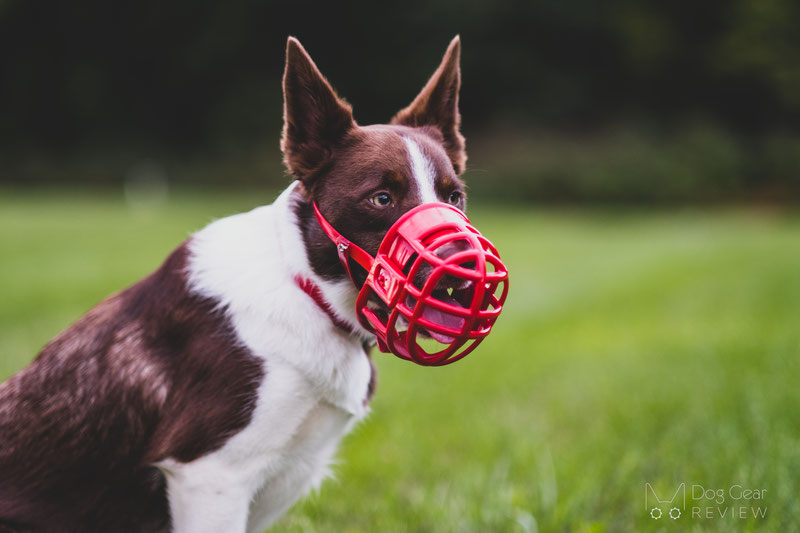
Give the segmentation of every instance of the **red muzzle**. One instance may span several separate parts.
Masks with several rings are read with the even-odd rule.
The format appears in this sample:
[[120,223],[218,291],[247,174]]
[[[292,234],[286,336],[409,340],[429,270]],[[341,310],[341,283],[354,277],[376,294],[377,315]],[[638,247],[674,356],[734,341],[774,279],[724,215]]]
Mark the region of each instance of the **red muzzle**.
[[423,204],[407,212],[396,221],[384,237],[375,258],[342,236],[324,217],[314,202],[315,213],[323,230],[336,245],[341,262],[352,279],[350,259],[362,266],[368,273],[366,281],[360,290],[356,304],[356,313],[361,326],[375,333],[380,350],[423,365],[438,366],[454,362],[470,353],[489,333],[502,308],[508,292],[508,272],[500,259],[495,247],[472,226],[462,211],[443,203]]

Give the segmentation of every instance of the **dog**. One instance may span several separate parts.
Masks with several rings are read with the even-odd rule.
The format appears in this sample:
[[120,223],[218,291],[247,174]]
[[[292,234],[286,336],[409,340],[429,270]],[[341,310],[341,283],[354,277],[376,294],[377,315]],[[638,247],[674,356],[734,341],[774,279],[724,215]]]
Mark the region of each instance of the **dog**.
[[377,375],[369,353],[375,337],[359,324],[353,308],[358,288],[345,273],[334,244],[324,233],[314,215],[313,201],[340,232],[374,256],[386,232],[402,214],[423,203],[444,202],[465,210],[465,141],[459,129],[460,39],[453,39],[435,73],[412,102],[385,125],[359,126],[349,105],[338,96],[297,39],[289,37],[283,81],[284,115],[281,149],[292,183],[272,204],[215,221],[178,246],[150,276],[104,300],[48,344],[29,366],[0,385],[0,532],[261,532],[325,477],[340,439],[367,414]]

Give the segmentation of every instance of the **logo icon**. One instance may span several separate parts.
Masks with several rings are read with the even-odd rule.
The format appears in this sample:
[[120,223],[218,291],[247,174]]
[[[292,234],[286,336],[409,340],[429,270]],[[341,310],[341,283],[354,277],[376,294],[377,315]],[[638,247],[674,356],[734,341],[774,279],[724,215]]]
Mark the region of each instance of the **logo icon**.
[[645,509],[649,511],[650,517],[655,520],[660,519],[664,514],[662,506],[670,505],[672,506],[668,513],[669,517],[673,520],[677,520],[681,515],[684,508],[685,510],[686,494],[686,487],[684,482],[680,484],[670,498],[661,498],[650,483],[645,483]]

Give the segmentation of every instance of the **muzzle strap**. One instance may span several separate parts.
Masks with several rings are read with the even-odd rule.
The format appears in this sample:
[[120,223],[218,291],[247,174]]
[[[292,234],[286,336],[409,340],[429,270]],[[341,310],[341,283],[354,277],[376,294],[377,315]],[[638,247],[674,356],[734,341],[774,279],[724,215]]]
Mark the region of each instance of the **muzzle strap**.
[[338,232],[325,218],[320,211],[315,201],[312,205],[319,224],[323,231],[333,242],[336,246],[339,259],[348,275],[355,285],[360,288],[354,277],[350,266],[349,259],[352,259],[361,266],[369,273],[372,268],[375,259],[364,250],[350,241]]

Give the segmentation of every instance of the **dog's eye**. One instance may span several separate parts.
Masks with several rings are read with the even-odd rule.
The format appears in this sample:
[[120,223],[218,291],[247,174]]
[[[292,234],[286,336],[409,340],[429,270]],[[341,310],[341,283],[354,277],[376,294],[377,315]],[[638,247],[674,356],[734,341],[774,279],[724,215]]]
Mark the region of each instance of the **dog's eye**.
[[373,204],[379,207],[384,207],[388,206],[393,202],[391,197],[388,193],[382,192],[370,197],[369,201]]
[[453,205],[454,205],[458,204],[461,200],[463,196],[463,194],[459,191],[453,191],[448,198],[448,202]]

